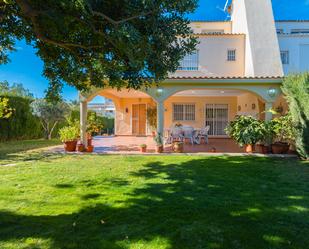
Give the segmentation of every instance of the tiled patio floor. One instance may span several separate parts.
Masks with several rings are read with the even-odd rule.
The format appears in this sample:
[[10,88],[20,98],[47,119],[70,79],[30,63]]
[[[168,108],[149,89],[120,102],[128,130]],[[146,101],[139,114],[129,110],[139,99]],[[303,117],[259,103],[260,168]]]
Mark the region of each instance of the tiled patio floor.
[[[120,154],[118,153],[128,154],[139,153],[139,146],[142,144],[147,144],[147,153],[155,153],[155,144],[152,137],[145,137],[123,136],[118,136],[116,137],[97,137],[93,138],[93,144],[95,148],[95,152],[99,153]],[[185,144],[184,153],[200,153],[211,152],[212,149],[215,148],[217,153],[243,153],[245,150],[236,145],[234,141],[230,139],[219,139],[209,139],[209,144],[194,145],[188,144],[190,143]],[[166,145],[164,149],[164,153],[171,153],[172,151],[171,145]]]

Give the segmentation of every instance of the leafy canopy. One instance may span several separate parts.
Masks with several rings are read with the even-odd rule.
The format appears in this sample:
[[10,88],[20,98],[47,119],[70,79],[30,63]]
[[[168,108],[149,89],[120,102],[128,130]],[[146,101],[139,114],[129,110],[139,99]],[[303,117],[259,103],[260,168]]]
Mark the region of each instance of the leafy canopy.
[[91,87],[102,87],[109,86],[119,88],[123,86],[136,89],[164,79],[168,72],[176,71],[180,59],[195,49],[196,39],[191,34],[186,15],[197,7],[197,0],[59,0],[0,0],[0,63],[6,63],[8,59],[7,52],[14,49],[15,39],[24,39],[37,49],[37,53],[44,62],[44,74],[50,81],[48,92],[48,97],[59,97],[55,93],[59,92],[64,82],[75,87],[80,90],[85,90]]

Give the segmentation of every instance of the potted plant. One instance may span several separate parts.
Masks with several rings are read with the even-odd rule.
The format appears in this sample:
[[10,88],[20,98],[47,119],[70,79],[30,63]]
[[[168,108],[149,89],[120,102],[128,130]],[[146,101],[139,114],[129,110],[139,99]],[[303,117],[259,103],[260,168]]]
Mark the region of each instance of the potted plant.
[[265,122],[261,122],[261,126],[262,134],[259,146],[260,150],[258,151],[263,154],[267,154],[271,152],[271,146],[273,139],[273,135],[274,137],[272,126],[272,122],[264,121]]
[[77,151],[80,152],[84,152],[85,150],[85,146],[80,142],[78,143],[77,144]]
[[156,152],[159,153],[163,153],[164,149],[163,145],[163,141],[162,137],[160,133],[158,133],[154,138],[154,140],[156,144]]
[[77,141],[77,140],[79,136],[79,129],[75,126],[68,126],[61,128],[59,131],[60,138],[61,140],[64,144],[65,151],[70,152],[76,151]]
[[100,116],[98,116],[95,112],[91,111],[89,113],[88,111],[87,124],[87,142],[88,146],[92,146],[92,136],[100,133],[104,126],[103,121]]
[[87,145],[86,152],[91,153],[93,152],[94,148],[94,146],[92,145]]
[[152,131],[152,135],[154,138],[156,134],[155,130],[156,132],[157,126],[157,108],[155,107],[148,107],[147,110],[147,120],[148,124]]
[[183,153],[184,151],[184,144],[183,142],[179,142],[177,141],[173,143],[173,151],[177,153]]
[[290,115],[286,115],[278,118],[273,119],[272,122],[272,128],[274,136],[274,142],[271,147],[272,147],[272,152],[275,154],[287,154],[289,150],[290,144],[293,140],[295,136],[294,128],[292,120]]
[[242,147],[245,146],[245,151],[248,153],[252,153],[254,150],[254,145],[259,141],[260,141],[263,135],[263,127],[261,123],[261,122],[250,116],[237,116],[235,120],[229,123],[229,124],[226,129],[227,134],[233,139]]
[[147,145],[145,144],[141,144],[140,147],[140,152],[145,153],[147,150]]

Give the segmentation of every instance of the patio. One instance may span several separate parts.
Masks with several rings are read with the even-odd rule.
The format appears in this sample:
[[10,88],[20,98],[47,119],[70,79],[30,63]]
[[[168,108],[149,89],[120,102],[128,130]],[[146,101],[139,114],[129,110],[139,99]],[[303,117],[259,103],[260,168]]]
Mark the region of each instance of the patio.
[[[147,153],[155,153],[155,143],[152,137],[121,136],[117,136],[107,137],[99,136],[93,138],[93,144],[95,148],[95,153],[120,154],[133,154],[140,153],[139,148],[141,144],[147,144]],[[184,152],[187,153],[210,153],[214,147],[217,153],[241,153],[245,151],[237,145],[232,139],[224,138],[210,138],[208,145],[203,142],[199,145],[191,145],[188,140],[185,145]],[[164,153],[172,153],[171,145],[165,145]]]

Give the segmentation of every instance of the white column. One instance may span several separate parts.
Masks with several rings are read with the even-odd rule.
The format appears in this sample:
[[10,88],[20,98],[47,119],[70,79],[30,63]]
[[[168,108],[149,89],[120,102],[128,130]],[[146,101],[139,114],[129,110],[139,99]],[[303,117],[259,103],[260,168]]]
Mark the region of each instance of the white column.
[[162,137],[164,134],[164,102],[162,101],[158,101],[157,104],[157,133],[161,135]]
[[86,145],[87,147],[87,101],[81,101],[80,104],[80,133],[81,141],[85,147]]
[[272,112],[271,111],[273,107],[273,103],[271,102],[266,102],[265,105],[265,121],[271,121],[273,116]]

